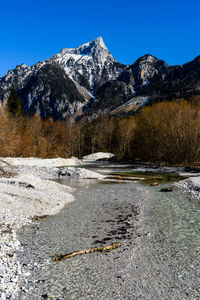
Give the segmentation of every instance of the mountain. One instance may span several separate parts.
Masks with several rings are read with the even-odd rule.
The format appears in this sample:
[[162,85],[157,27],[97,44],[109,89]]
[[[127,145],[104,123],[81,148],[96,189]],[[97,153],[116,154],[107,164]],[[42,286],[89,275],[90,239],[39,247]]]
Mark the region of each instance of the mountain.
[[85,99],[78,89],[76,85],[67,75],[61,66],[54,63],[40,62],[32,67],[29,67],[24,64],[16,67],[15,69],[8,72],[7,75],[0,79],[0,99],[5,104],[9,96],[11,86],[18,91],[17,92],[23,104],[25,112],[30,115],[37,114],[43,118],[52,117],[55,119],[64,119],[70,114],[74,114],[82,106],[85,101]]
[[124,65],[116,61],[105,45],[104,40],[100,37],[90,42],[82,45],[76,48],[64,48],[57,54],[46,60],[38,63],[30,67],[24,64],[17,66],[14,70],[10,70],[4,77],[0,78],[0,101],[5,105],[11,88],[15,88],[19,96],[23,103],[25,112],[30,115],[37,113],[44,118],[51,117],[55,119],[66,119],[70,114],[75,118],[86,115],[90,118],[94,118],[102,114],[126,111],[136,111],[142,107],[157,101],[176,98],[185,98],[200,93],[200,56],[188,63],[178,66],[170,66],[165,62],[149,54],[143,56],[131,65]]
[[173,66],[168,66],[164,73],[158,73],[153,79],[149,85],[145,87],[140,90],[140,94],[147,94],[151,96],[152,100],[172,99],[177,98],[186,98],[193,95],[200,93],[200,55],[194,59],[194,60],[183,65]]
[[77,114],[81,112],[81,107],[88,103],[93,97],[94,92],[105,82],[116,79],[126,66],[119,63],[115,60],[106,47],[101,37],[76,48],[64,48],[57,54],[45,61],[39,62],[31,67],[24,64],[18,66],[13,70],[8,71],[7,75],[0,79],[0,99],[2,103],[6,103],[11,87],[15,88],[23,103],[25,111],[29,114],[37,113],[44,118],[50,117],[64,119],[69,115]]
[[159,101],[183,98],[189,98],[194,95],[200,94],[200,56],[197,57],[192,61],[182,65],[172,66],[167,65],[164,61],[152,56],[148,54],[140,58],[133,64],[129,66],[120,74],[116,80],[109,81],[102,85],[95,93],[96,98],[90,106],[87,112],[90,116],[94,115],[95,117],[97,110],[101,114],[107,113],[109,111],[118,113],[130,111],[134,112],[141,108],[145,105],[149,105],[155,102]]
[[61,52],[54,56],[49,60],[59,63],[63,68],[68,76],[80,85],[84,87],[89,91],[98,89],[96,88],[109,80],[116,79],[119,75],[127,66],[121,64],[116,61],[108,50],[103,41],[102,37],[100,37],[88,43],[82,45],[77,48],[65,48],[60,51]]
[[[137,99],[138,102],[138,97],[136,97],[141,89],[149,85],[152,80],[158,75],[162,76],[166,72],[168,65],[163,61],[156,58],[151,55],[145,55],[137,60],[134,64],[129,66],[120,74],[116,80],[112,80],[107,82],[99,88],[96,92],[96,98],[93,104],[90,108],[90,111],[93,112],[97,110],[101,110],[101,111],[110,109],[110,110],[114,109],[119,106],[133,98],[134,102]],[[143,96],[143,100],[146,101],[144,98]]]

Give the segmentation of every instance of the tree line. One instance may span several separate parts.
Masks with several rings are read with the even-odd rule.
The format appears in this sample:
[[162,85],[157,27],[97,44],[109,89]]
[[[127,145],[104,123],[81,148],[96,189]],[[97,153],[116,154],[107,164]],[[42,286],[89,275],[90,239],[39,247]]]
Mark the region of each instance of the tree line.
[[200,108],[199,101],[190,101],[178,100],[158,103],[154,105],[143,108],[137,116],[124,117],[104,116],[89,122],[86,118],[82,118],[79,122],[75,122],[71,117],[64,121],[56,121],[52,119],[43,120],[38,116],[28,117],[24,114],[22,106],[13,89],[11,93],[6,107],[0,109],[0,156],[19,156],[24,157],[33,156],[45,158],[49,158],[58,156],[65,157],[75,156],[80,157],[92,153],[100,151],[111,152],[115,154],[115,159],[119,161],[130,161],[137,160],[157,162],[176,163],[183,163],[188,164],[200,161]]

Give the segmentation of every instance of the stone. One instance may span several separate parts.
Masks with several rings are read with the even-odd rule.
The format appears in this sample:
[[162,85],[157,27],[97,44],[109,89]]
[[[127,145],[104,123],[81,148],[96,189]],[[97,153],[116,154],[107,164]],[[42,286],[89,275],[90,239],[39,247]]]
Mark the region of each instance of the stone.
[[0,284],[0,289],[1,291],[5,291],[6,289],[6,285],[4,284]]

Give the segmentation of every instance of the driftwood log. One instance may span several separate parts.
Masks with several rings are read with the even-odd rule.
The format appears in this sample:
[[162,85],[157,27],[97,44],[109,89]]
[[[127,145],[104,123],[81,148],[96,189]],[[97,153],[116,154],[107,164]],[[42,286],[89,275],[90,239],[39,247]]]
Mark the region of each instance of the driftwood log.
[[56,254],[56,257],[53,258],[53,261],[58,261],[66,259],[79,255],[92,253],[97,252],[104,252],[113,250],[121,246],[121,243],[118,243],[110,245],[109,246],[93,248],[85,250],[73,252],[72,253],[61,255],[63,254]]
[[150,186],[158,186],[160,184],[157,182],[153,182],[155,183],[150,184]]

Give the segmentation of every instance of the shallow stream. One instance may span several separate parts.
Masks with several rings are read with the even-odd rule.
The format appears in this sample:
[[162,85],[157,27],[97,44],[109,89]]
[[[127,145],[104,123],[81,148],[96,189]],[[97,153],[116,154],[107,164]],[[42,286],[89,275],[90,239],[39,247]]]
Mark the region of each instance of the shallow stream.
[[[167,174],[153,170],[136,170],[128,166],[110,166],[107,163],[106,167],[99,166],[93,166],[93,168],[107,174],[113,180],[99,182],[94,180],[84,181],[62,181],[63,184],[67,183],[77,187],[75,193],[76,201],[69,204],[58,214],[52,217],[48,217],[19,233],[19,237],[26,251],[18,254],[20,262],[27,271],[27,280],[23,285],[19,299],[61,299],[71,300],[76,299],[107,299],[134,299],[200,299],[200,221],[199,217],[200,207],[199,203],[195,203],[175,187],[172,192],[166,193],[160,192],[161,188],[170,186],[173,182],[181,179],[169,169]],[[122,247],[107,253],[96,253],[78,256],[64,261],[54,262],[52,260],[56,253],[67,253],[115,243],[121,241]],[[152,186],[148,184],[156,181],[161,183],[157,186]],[[145,179],[137,181],[132,177]],[[123,178],[131,177],[131,180],[123,180]]]

